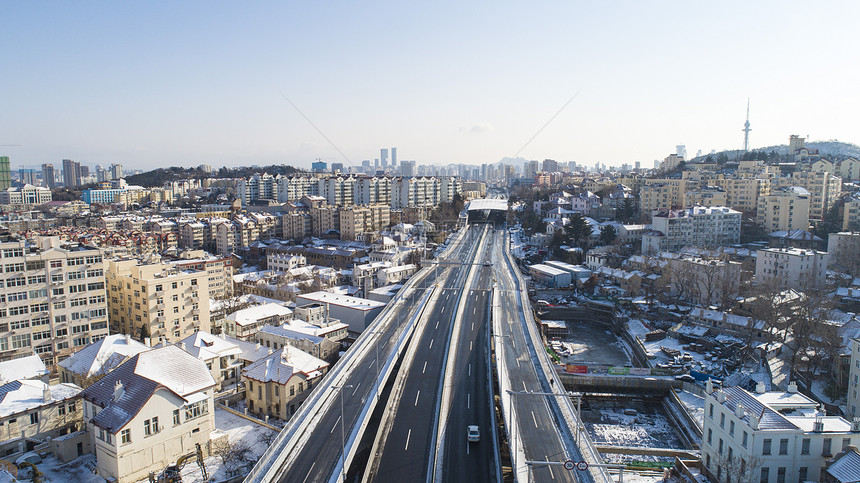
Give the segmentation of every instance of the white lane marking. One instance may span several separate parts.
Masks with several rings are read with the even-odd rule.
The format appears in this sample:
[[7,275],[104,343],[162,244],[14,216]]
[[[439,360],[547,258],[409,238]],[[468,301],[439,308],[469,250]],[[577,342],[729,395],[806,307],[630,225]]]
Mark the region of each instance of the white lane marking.
[[473,343],[474,342],[470,341],[470,346],[469,350],[471,351],[473,347]]
[[473,315],[477,314],[476,313],[476,308],[473,308]]
[[341,417],[339,415],[338,418],[334,424],[330,432],[330,434],[332,434],[334,430],[338,425],[338,424],[340,421]]
[[432,349],[432,346],[435,339],[431,339],[431,341],[429,345],[429,348]]
[[467,393],[467,409],[471,408],[470,407],[470,393]]
[[439,324],[439,320],[437,320],[436,324],[435,329],[438,329]]
[[316,462],[314,462],[309,470],[309,471],[306,477],[303,481],[303,483],[307,482],[307,481],[310,476],[312,472]]
[[468,375],[471,376],[471,364],[469,364],[468,367]]
[[474,331],[474,320],[471,324],[471,330]]
[[411,429],[409,429],[407,436],[406,444],[404,450],[404,451],[408,450],[409,440],[411,436]]
[[416,407],[419,399],[420,394],[420,390],[419,390],[416,395],[414,406],[415,405]]
[[[547,466],[550,472],[550,474],[553,480],[555,479],[553,471],[551,466]],[[548,456],[549,455],[545,455],[546,461],[549,461]]]
[[359,383],[355,388],[352,394],[354,396],[359,387],[360,387],[361,383]]
[[520,363],[518,357],[516,360],[515,358],[518,368],[520,367]]
[[524,381],[521,381],[523,385],[524,391],[527,391],[526,385]]
[[446,307],[443,307],[441,311],[441,313],[444,313]]
[[448,299],[450,295],[451,294],[447,294],[446,296],[446,300],[448,300]]
[[468,456],[470,453],[470,444],[467,440],[467,445],[466,452]]
[[422,370],[422,374],[426,372],[427,362],[426,360],[425,362]]
[[531,414],[533,418],[533,422],[534,422],[536,428],[538,427],[535,415],[533,411],[531,411]]

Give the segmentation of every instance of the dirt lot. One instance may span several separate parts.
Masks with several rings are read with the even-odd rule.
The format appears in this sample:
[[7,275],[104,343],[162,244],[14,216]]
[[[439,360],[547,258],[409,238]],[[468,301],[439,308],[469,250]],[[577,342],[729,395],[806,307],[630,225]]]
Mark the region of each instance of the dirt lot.
[[568,326],[571,336],[564,341],[566,346],[571,350],[572,354],[566,357],[562,356],[562,363],[570,364],[585,363],[604,364],[622,366],[631,361],[623,348],[623,343],[602,324],[591,322],[569,322]]

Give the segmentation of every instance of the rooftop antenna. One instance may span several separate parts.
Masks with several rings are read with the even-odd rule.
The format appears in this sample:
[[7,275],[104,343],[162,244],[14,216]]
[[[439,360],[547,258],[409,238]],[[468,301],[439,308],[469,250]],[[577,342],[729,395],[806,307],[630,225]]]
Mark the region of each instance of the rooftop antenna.
[[744,150],[745,152],[749,151],[749,132],[751,131],[749,117],[749,97],[748,100],[746,116],[746,120],[744,124],[744,129],[742,130],[744,133]]

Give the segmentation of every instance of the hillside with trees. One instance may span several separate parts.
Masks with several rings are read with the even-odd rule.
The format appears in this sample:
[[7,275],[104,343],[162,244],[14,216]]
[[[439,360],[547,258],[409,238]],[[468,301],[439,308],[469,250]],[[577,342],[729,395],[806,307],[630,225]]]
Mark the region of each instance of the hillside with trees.
[[213,174],[198,168],[171,167],[167,168],[160,168],[147,172],[126,177],[127,184],[148,187],[160,187],[166,182],[176,181],[184,179],[201,179],[213,177],[224,178],[247,178],[256,173],[268,173],[272,175],[289,175],[302,172],[302,171],[290,165],[271,165],[263,167],[241,167],[231,168],[223,167]]

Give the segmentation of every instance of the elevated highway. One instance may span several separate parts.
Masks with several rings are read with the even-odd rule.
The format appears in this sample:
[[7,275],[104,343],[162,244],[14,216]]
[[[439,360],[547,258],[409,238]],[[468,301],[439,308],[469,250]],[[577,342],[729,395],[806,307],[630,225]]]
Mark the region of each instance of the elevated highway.
[[[568,460],[602,462],[587,437],[576,435],[577,417],[568,397],[529,394],[563,392],[540,340],[525,293],[525,286],[508,249],[505,231],[483,222],[462,229],[436,264],[417,273],[318,386],[244,481],[335,482],[349,476],[356,481],[502,481],[492,374],[494,363],[498,373],[504,433],[511,447],[515,478],[519,481],[609,481],[604,471],[593,467],[587,472],[570,472],[555,466],[526,463],[538,461],[562,462]],[[363,462],[349,469],[362,442],[372,441],[366,466]],[[481,442],[472,444],[466,440],[466,427],[474,423],[481,428]],[[390,389],[386,399],[380,396],[387,384]],[[577,442],[587,448],[580,452]]]

